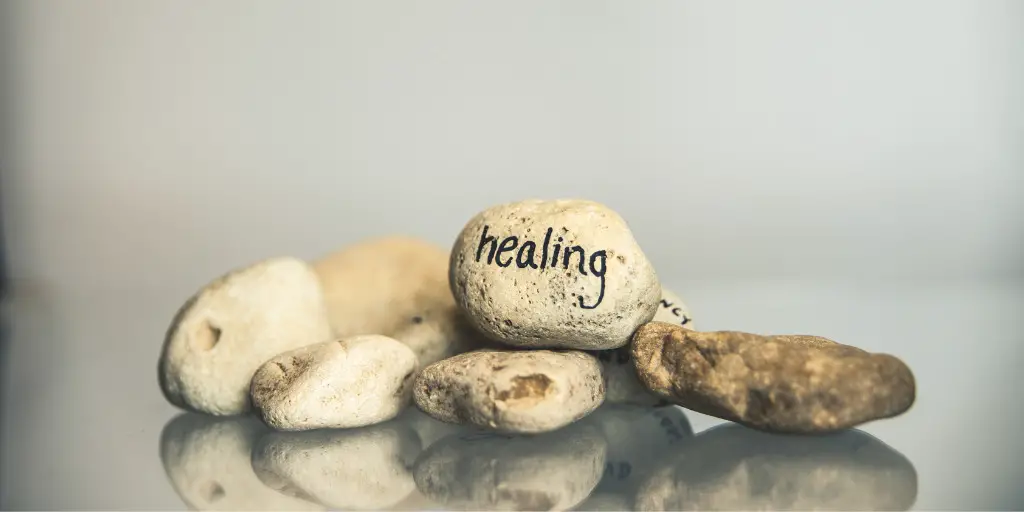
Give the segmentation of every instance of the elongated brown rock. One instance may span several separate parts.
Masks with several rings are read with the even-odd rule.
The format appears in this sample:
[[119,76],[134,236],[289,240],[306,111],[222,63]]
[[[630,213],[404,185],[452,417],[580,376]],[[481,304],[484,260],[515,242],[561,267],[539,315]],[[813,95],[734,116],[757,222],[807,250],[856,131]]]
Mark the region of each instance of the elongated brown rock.
[[870,353],[815,336],[766,336],[737,332],[694,332],[669,323],[653,322],[643,325],[634,335],[633,354],[638,376],[643,384],[653,392],[684,407],[766,431],[797,433],[823,433],[847,428],[869,421],[898,415],[908,409],[915,400],[915,381],[910,369],[900,360],[890,355]]

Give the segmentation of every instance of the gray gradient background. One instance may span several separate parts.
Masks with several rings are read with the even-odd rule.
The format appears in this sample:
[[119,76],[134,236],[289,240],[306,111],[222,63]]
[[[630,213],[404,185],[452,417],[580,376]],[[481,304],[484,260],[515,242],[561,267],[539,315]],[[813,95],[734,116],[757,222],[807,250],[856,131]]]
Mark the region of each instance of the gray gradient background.
[[[494,203],[529,198],[584,197],[606,203],[626,217],[665,284],[686,298],[700,328],[815,333],[905,358],[918,376],[919,401],[906,416],[864,427],[913,461],[919,476],[917,508],[1023,508],[1020,377],[1024,275],[1024,1],[731,2],[195,2],[5,1],[2,8],[4,72],[3,218],[11,283],[6,309],[11,336],[7,347],[0,506],[17,508],[183,508],[160,469],[157,443],[161,426],[175,413],[156,389],[155,364],[163,332],[175,309],[197,287],[229,268],[278,254],[312,258],[367,236],[407,232],[448,246],[469,216]],[[690,413],[697,431],[717,421]]]

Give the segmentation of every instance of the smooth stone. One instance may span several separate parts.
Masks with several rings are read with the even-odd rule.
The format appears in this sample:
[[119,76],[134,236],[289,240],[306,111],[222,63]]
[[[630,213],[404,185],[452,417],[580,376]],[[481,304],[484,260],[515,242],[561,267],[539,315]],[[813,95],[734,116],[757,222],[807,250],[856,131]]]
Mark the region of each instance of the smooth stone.
[[652,322],[641,327],[633,339],[633,354],[639,378],[644,385],[666,399],[693,410],[767,431],[795,433],[823,433],[847,428],[873,420],[895,416],[907,410],[915,400],[915,381],[910,369],[900,360],[888,354],[874,354],[819,337],[799,336],[764,336],[730,331],[697,332],[666,323]]
[[168,422],[161,433],[160,444],[160,457],[171,486],[189,508],[195,510],[323,510],[319,504],[282,494],[265,486],[256,475],[251,464],[251,452],[256,440],[269,430],[254,417],[221,418],[195,413],[182,413]]
[[[606,388],[605,403],[653,406],[666,405],[665,399],[647,389],[638,378],[635,365],[632,360],[632,345],[628,344],[617,349],[591,352],[600,361]],[[658,311],[653,320],[674,323],[693,330],[693,321],[688,308],[676,294],[663,288]]]
[[613,349],[625,345],[636,328],[652,319],[657,310],[661,291],[654,268],[641,250],[625,221],[617,213],[596,202],[579,200],[528,200],[493,207],[481,212],[468,222],[453,246],[450,264],[450,283],[455,300],[475,327],[492,339],[511,346],[530,348],[571,348],[587,350]]
[[397,421],[357,429],[269,433],[258,441],[252,453],[252,467],[256,474],[267,486],[287,495],[298,496],[336,510],[357,510],[388,509],[408,499],[416,488],[411,469],[421,450],[416,434],[407,426]]
[[414,396],[418,408],[437,419],[450,423],[469,424],[506,432],[537,433],[558,429],[587,415],[601,404],[604,398],[604,386],[597,359],[582,352],[573,351],[559,352],[540,350],[536,351],[479,351],[463,354],[438,362],[423,369],[415,381]]
[[403,342],[417,354],[420,365],[424,366],[451,356],[487,345],[487,341],[471,327],[456,305],[448,283],[449,252],[429,242],[408,236],[390,236],[365,240],[342,249],[313,263],[313,267],[323,286],[332,332],[336,338],[365,334],[382,334]]
[[528,436],[476,431],[450,436],[436,443],[417,460],[414,473],[417,486],[423,494],[446,509],[467,510],[566,510],[582,502],[593,490],[601,478],[605,462],[606,442],[598,430],[592,425],[580,422],[554,432]]
[[259,368],[253,377],[251,389],[253,406],[265,423],[275,429],[289,431],[325,428],[348,428],[375,424],[394,418],[410,403],[413,378],[417,363],[416,356],[407,346],[389,337],[378,335],[362,335],[305,347],[278,355]]
[[671,291],[663,287],[662,294],[658,309],[652,321],[671,323],[685,327],[692,330],[696,329],[693,323],[693,317],[691,312],[688,307],[678,295]]
[[295,258],[274,258],[227,274],[208,284],[185,303],[174,317],[165,339],[158,371],[161,389],[169,402],[183,408],[216,415],[242,414],[250,409],[249,386],[254,372],[267,360],[283,352],[330,339],[330,329],[319,280],[307,264]]
[[864,432],[852,430],[821,436],[803,436],[775,435],[755,431],[736,425],[723,425],[709,430],[697,436],[680,451],[667,452],[661,459],[659,466],[641,486],[634,505],[625,509],[658,511],[663,510],[908,510],[914,505],[917,493],[917,474],[911,462],[890,447]]
[[425,450],[441,439],[459,433],[464,432],[474,427],[467,425],[455,424],[441,421],[434,418],[422,411],[417,407],[408,407],[396,420],[404,423],[416,432],[422,447]]

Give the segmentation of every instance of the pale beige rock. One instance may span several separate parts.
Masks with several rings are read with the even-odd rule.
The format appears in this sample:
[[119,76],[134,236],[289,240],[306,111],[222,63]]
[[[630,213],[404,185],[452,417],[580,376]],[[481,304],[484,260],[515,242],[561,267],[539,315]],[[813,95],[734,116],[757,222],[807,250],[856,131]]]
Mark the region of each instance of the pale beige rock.
[[[631,344],[617,349],[591,352],[600,360],[606,387],[605,403],[654,406],[668,403],[665,399],[653,393],[640,382],[633,362]],[[662,287],[662,298],[653,321],[669,322],[693,330],[692,317],[686,304],[674,293]]]
[[288,495],[299,496],[337,510],[363,510],[388,509],[410,498],[416,488],[411,469],[421,449],[415,434],[408,426],[396,421],[388,423],[350,430],[322,430],[306,432],[272,433],[260,439],[253,451],[252,466],[257,476],[269,487]]
[[473,427],[466,425],[455,424],[441,421],[434,418],[422,411],[417,407],[409,407],[395,420],[406,424],[416,432],[420,441],[421,446],[425,450],[439,440],[451,435],[464,432]]
[[323,510],[322,506],[311,501],[282,494],[264,485],[254,472],[251,462],[251,454],[254,444],[268,429],[253,417],[220,418],[194,413],[184,413],[172,419],[163,429],[160,441],[160,457],[171,485],[188,507],[195,510]]
[[493,339],[512,346],[531,348],[571,348],[591,350],[613,349],[625,345],[638,326],[652,319],[656,312],[661,293],[655,270],[641,250],[626,223],[617,213],[598,203],[580,200],[528,201],[498,205],[482,212],[469,221],[454,244],[450,262],[450,285],[456,301],[476,328]]
[[394,418],[410,403],[413,376],[417,363],[415,354],[405,345],[388,337],[379,335],[362,335],[305,347],[276,356],[258,369],[252,379],[251,392],[253,406],[265,422],[274,429],[291,431],[324,428],[344,428],[370,425]]
[[557,431],[536,435],[509,435],[491,432],[468,433],[446,437],[427,450],[417,461],[414,474],[417,486],[424,495],[449,510],[566,510],[577,505],[591,493],[600,480],[605,462],[606,442],[594,426],[580,422]]
[[207,285],[182,306],[173,320],[166,336],[159,364],[160,385],[167,399],[177,406],[216,415],[239,414],[249,410],[248,390],[251,378],[258,367],[272,357],[283,352],[330,339],[330,330],[319,281],[306,263],[293,258],[275,258],[229,273]]
[[662,294],[658,309],[652,321],[671,323],[693,330],[696,329],[693,323],[693,317],[688,307],[678,295],[671,291],[663,287]]
[[558,352],[543,350],[539,351],[480,351],[462,354],[426,367],[415,380],[414,397],[418,408],[444,422],[469,424],[509,432],[536,433],[558,429],[588,414],[600,405],[604,398],[604,386],[596,358],[577,351]]
[[455,304],[448,282],[448,252],[426,241],[406,236],[391,236],[366,240],[343,249],[314,262],[313,266],[323,286],[332,330],[336,338],[364,334],[383,334],[403,342],[416,353],[421,366],[482,346],[485,342],[482,336],[470,327]]

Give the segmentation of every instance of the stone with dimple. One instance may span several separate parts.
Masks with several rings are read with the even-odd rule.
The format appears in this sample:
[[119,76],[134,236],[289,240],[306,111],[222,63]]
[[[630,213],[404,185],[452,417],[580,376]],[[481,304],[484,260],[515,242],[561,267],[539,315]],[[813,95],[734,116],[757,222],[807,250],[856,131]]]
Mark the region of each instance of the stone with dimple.
[[[623,347],[611,350],[592,352],[601,362],[603,376],[606,384],[606,403],[612,403],[653,406],[664,404],[665,400],[647,389],[638,379],[635,366],[632,360],[632,346],[628,344]],[[687,305],[674,293],[662,287],[662,299],[659,303],[658,311],[653,320],[674,323],[690,329],[695,327]]]
[[888,354],[873,354],[823,338],[810,336],[764,336],[730,331],[697,332],[666,323],[652,322],[639,328],[633,340],[633,354],[639,378],[644,385],[666,399],[693,410],[768,431],[796,433],[820,433],[848,428],[868,421],[895,416],[907,410],[915,400],[915,381],[910,369],[900,360]]
[[277,432],[264,435],[255,445],[252,455],[252,469],[264,484],[284,494],[323,504],[333,510],[360,510],[389,509],[412,494],[416,486],[410,469],[422,449],[415,434],[407,425],[400,422],[388,422],[383,424],[348,430],[321,430],[305,432]]
[[251,416],[241,416],[226,418],[193,413],[183,413],[170,421],[162,430],[160,442],[160,457],[171,485],[188,507],[193,510],[323,510],[321,506],[313,501],[281,493],[264,485],[254,472],[251,462],[251,452],[258,438],[268,432],[267,427]]
[[406,344],[416,353],[420,365],[424,366],[453,355],[486,346],[488,342],[470,326],[455,303],[448,285],[448,252],[427,241],[405,236],[388,236],[361,241],[313,262],[313,267],[322,284],[333,335],[338,338],[364,334],[383,334]]
[[556,431],[537,435],[514,435],[479,431],[453,435],[440,440],[417,460],[414,471],[417,486],[424,495],[448,510],[566,510],[578,504],[593,491],[603,474],[607,444],[594,425],[579,422]]
[[314,345],[281,354],[261,366],[252,379],[251,390],[253,407],[268,425],[279,430],[301,430],[358,427],[382,422],[395,417],[410,403],[413,375],[417,364],[415,354],[405,345],[384,335],[362,335]]
[[495,206],[480,213],[470,220],[456,240],[451,253],[449,280],[456,302],[476,328],[491,338],[508,345],[527,348],[570,348],[588,350],[612,349],[625,345],[636,328],[652,319],[656,312],[661,291],[655,271],[637,243],[625,221],[615,212],[596,202],[580,200],[528,200]]
[[167,334],[159,364],[160,384],[166,398],[176,406],[216,415],[240,414],[250,409],[248,395],[250,380],[258,367],[279,353],[330,339],[330,330],[319,281],[308,264],[293,258],[274,258],[227,274],[213,281],[188,300],[175,317]]
[[536,433],[558,429],[588,414],[601,404],[604,398],[604,387],[597,359],[582,352],[571,351],[561,352],[539,350],[535,351],[478,351],[459,355],[426,367],[415,380],[414,395],[416,404],[423,411],[441,421],[474,425],[507,432]]

